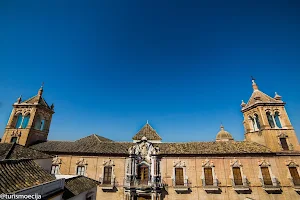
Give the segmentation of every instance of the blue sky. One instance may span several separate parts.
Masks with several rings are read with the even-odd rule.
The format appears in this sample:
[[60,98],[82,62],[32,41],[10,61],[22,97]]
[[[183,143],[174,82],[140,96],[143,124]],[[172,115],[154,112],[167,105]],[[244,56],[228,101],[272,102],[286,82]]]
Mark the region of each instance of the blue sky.
[[0,1],[0,85],[0,130],[4,130],[14,102],[21,93],[25,99],[36,94],[42,82],[45,82],[44,96],[49,104],[54,103],[56,112],[53,118],[49,136],[49,140],[74,140],[94,133],[119,141],[130,141],[132,137],[148,120],[165,141],[209,141],[214,140],[221,122],[236,140],[243,140],[242,114],[240,110],[241,99],[247,101],[252,92],[250,76],[254,76],[260,89],[271,96],[277,91],[287,103],[286,109],[296,130],[300,132],[300,96],[299,92],[300,40],[300,1],[134,1],[54,1],[15,1]]

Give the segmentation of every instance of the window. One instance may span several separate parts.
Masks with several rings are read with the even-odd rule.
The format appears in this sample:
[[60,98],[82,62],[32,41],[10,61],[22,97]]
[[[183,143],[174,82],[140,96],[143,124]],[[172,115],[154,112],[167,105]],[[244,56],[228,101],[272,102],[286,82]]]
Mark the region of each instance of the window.
[[29,113],[28,115],[24,117],[22,124],[22,128],[26,128],[28,124],[30,116]]
[[52,165],[51,170],[51,174],[58,174],[59,170],[59,165]]
[[112,172],[112,167],[108,166],[104,167],[104,173],[103,184],[111,184]]
[[12,143],[16,143],[17,141],[17,137],[12,137],[10,142]]
[[235,185],[243,185],[241,173],[240,167],[234,167],[232,168],[233,172],[233,176]]
[[212,168],[204,168],[204,175],[205,181],[205,185],[213,185],[213,181]]
[[184,181],[183,168],[175,168],[175,185],[184,185]]
[[76,174],[79,175],[85,175],[85,167],[83,166],[77,166],[77,170]]
[[289,169],[293,182],[295,186],[300,186],[300,179],[298,171],[296,167],[289,167]]
[[250,116],[251,123],[252,121],[252,126],[254,132],[256,129],[256,127],[254,119],[251,117]]
[[282,127],[279,117],[279,112],[275,112],[274,118],[275,120],[276,125],[278,128],[282,128]]
[[267,116],[268,122],[271,128],[274,128],[275,126],[273,118],[271,114],[269,113],[271,112],[267,112],[266,114]]
[[286,138],[280,138],[280,142],[283,150],[289,150],[289,149]]
[[254,114],[255,117],[256,127],[259,131],[260,129],[260,124],[259,119],[257,114]]
[[17,117],[17,120],[15,128],[21,128],[21,126],[23,118],[21,114],[20,113]]
[[268,167],[261,167],[261,171],[264,184],[265,185],[273,185],[270,174],[269,169]]
[[43,120],[45,119],[41,120],[41,126],[39,130],[43,131],[44,129],[45,124],[45,120]]
[[147,165],[143,164],[139,166],[138,169],[138,179],[140,179],[141,183],[148,184],[149,174],[149,167]]

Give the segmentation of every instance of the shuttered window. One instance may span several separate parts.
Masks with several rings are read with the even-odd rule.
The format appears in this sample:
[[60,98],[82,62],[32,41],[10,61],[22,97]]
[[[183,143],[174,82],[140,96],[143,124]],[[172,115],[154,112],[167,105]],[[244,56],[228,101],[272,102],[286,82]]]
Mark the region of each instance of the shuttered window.
[[287,138],[280,138],[281,145],[284,151],[285,150],[289,150],[288,145],[286,139]]
[[204,168],[205,183],[205,185],[213,185],[213,181],[212,168]]
[[241,173],[240,167],[233,167],[233,173],[234,181],[235,185],[243,185]]
[[175,184],[178,185],[184,185],[184,181],[183,168],[175,168]]
[[299,174],[296,167],[289,167],[289,170],[291,175],[293,179],[293,182],[295,186],[300,186],[300,179]]
[[145,165],[141,165],[140,167],[139,165],[138,172],[138,179],[140,179],[141,183],[146,184],[148,184],[149,174],[149,167]]
[[112,167],[109,166],[105,166],[107,167],[104,167],[104,173],[103,184],[111,184],[112,171]]
[[264,185],[273,185],[270,175],[268,167],[261,167],[262,176],[263,176]]

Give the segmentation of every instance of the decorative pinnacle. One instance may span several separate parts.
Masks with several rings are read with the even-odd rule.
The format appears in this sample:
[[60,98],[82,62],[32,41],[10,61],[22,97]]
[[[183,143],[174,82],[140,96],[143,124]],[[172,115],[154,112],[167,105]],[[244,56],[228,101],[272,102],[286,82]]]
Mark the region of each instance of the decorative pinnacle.
[[246,103],[242,100],[241,106],[243,107],[246,106]]
[[223,132],[224,128],[224,127],[222,123],[221,124],[220,128]]
[[44,84],[44,82],[42,82],[42,84],[38,92],[38,95],[41,96],[42,96]]
[[252,76],[251,75],[252,83],[253,90],[258,90],[258,87],[255,81],[255,78]]
[[21,103],[22,99],[22,95],[21,94],[17,100],[17,103]]

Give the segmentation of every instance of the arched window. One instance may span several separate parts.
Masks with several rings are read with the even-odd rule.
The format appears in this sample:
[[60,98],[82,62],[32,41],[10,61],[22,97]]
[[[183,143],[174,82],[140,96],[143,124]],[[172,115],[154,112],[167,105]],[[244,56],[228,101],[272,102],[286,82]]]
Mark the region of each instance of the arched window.
[[282,128],[282,127],[279,117],[279,112],[275,112],[274,118],[275,120],[276,125],[278,128]]
[[273,117],[272,117],[270,112],[266,112],[267,117],[268,121],[269,124],[271,128],[274,128],[275,126],[274,122]]
[[39,130],[43,131],[45,126],[45,120],[43,120],[45,119],[41,120],[41,126]]
[[22,123],[22,128],[26,128],[28,124],[30,116],[30,114],[29,114],[25,116]]
[[250,118],[252,124],[252,128],[254,132],[256,129],[255,121],[250,115],[249,119]]
[[20,113],[17,117],[17,120],[15,128],[21,128],[21,126],[23,118],[21,114]]
[[260,129],[260,124],[259,119],[257,114],[254,114],[255,118],[256,126],[259,131]]

